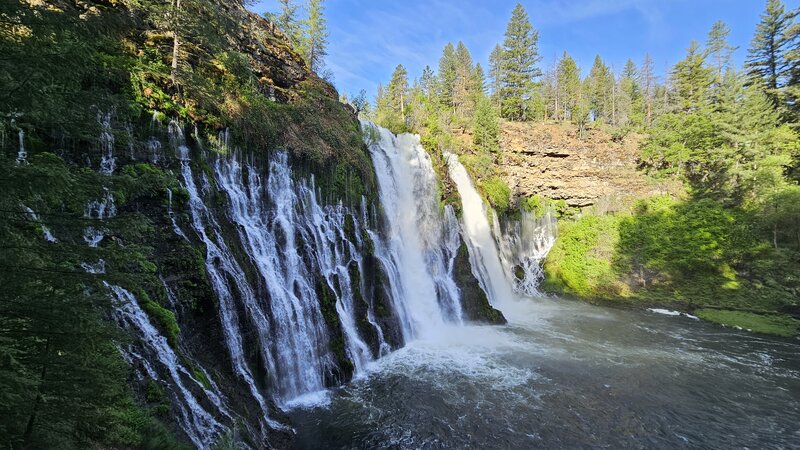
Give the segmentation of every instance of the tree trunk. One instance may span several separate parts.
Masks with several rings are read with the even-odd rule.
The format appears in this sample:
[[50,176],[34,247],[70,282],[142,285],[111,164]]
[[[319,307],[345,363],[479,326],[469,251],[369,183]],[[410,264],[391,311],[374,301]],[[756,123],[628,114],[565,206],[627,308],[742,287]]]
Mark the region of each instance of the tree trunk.
[[778,249],[778,244],[777,235],[778,231],[777,228],[777,224],[776,222],[773,226],[773,241],[775,249]]

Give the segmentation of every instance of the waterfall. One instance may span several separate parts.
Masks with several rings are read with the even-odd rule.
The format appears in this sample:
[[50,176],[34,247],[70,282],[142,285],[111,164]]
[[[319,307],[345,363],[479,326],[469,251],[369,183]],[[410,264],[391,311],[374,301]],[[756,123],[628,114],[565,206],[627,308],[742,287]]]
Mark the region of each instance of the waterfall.
[[57,243],[58,239],[53,235],[51,231],[34,211],[34,210],[25,205],[21,205],[24,210],[25,210],[29,220],[33,222],[39,223],[44,239],[48,242],[53,243]]
[[[116,216],[116,208],[112,194],[107,188],[104,197],[98,200],[89,201],[86,206],[84,212],[84,218],[89,219],[94,219],[102,221]],[[96,228],[93,226],[89,226],[84,229],[83,236],[86,243],[91,247],[97,247],[104,238],[107,231],[103,228]]]
[[539,284],[544,276],[542,265],[543,261],[555,243],[557,235],[557,222],[549,208],[541,217],[537,217],[535,212],[523,209],[518,219],[506,221],[502,224],[498,220],[497,214],[493,214],[494,223],[493,227],[500,251],[501,260],[508,276],[513,279],[515,291],[528,296],[537,296],[541,295],[538,289]]
[[394,308],[402,325],[403,336],[407,340],[437,332],[444,323],[461,323],[460,293],[452,277],[452,259],[455,255],[452,243],[454,236],[452,228],[445,230],[445,222],[439,208],[436,176],[429,157],[420,143],[418,136],[407,134],[396,137],[386,130],[364,121],[363,125],[379,184],[379,194],[386,220],[386,240],[373,234],[376,255],[382,262],[390,280]]
[[113,155],[114,145],[115,141],[111,124],[111,113],[98,113],[98,121],[101,127],[101,132],[99,140],[101,145],[101,153],[100,174],[109,175],[113,173],[116,167],[116,159]]
[[[218,387],[201,367],[197,366],[190,370],[183,364],[182,360],[164,337],[153,324],[132,293],[120,286],[103,281],[103,286],[109,291],[114,307],[112,314],[118,323],[137,337],[136,342],[120,349],[123,358],[136,369],[141,380],[147,379],[166,388],[178,422],[196,448],[207,449],[214,445],[218,437],[230,428],[219,421],[223,418],[227,424],[233,424],[234,419]],[[115,217],[117,212],[112,193],[107,188],[102,199],[88,201],[84,211],[84,218],[101,221]],[[90,226],[84,229],[83,238],[90,247],[97,247],[104,237],[107,230]],[[101,275],[106,273],[106,261],[100,258],[96,263],[80,262],[81,269],[90,274]],[[47,228],[42,225],[46,240],[56,242]],[[203,383],[198,378],[198,373],[202,373]],[[35,216],[33,211],[26,207],[29,214]]]
[[513,298],[510,280],[507,276],[502,264],[500,256],[487,219],[487,208],[484,201],[474,187],[468,173],[455,154],[445,152],[445,157],[447,161],[449,174],[456,185],[462,201],[462,221],[465,238],[468,247],[472,269],[493,306],[501,305]]
[[[541,263],[555,242],[557,225],[555,219],[549,210],[538,219],[533,211],[521,210],[519,219],[509,221],[501,226],[497,213],[489,208],[475,188],[468,173],[455,154],[445,152],[450,177],[455,183],[462,199],[463,215],[463,223],[473,272],[489,296],[491,303],[496,306],[515,298],[512,291],[529,296],[539,296],[538,286],[543,276]],[[489,223],[488,216],[492,217],[492,227]]]
[[217,183],[230,200],[229,213],[238,230],[240,239],[259,273],[269,294],[268,304],[273,322],[269,342],[261,342],[265,346],[274,341],[274,352],[270,355],[272,376],[278,399],[284,401],[324,388],[324,375],[332,360],[328,348],[328,332],[318,304],[314,283],[298,249],[302,243],[298,239],[296,227],[297,198],[285,156],[282,152],[270,166],[267,182],[251,167],[247,171],[247,180],[243,179],[242,166],[236,158],[219,158],[214,166]]
[[[257,164],[243,160],[237,152],[217,156],[212,165],[212,174],[193,173],[181,127],[174,121],[169,126],[171,143],[178,151],[184,183],[190,198],[189,203],[193,229],[206,247],[206,270],[219,301],[220,315],[227,346],[238,376],[250,386],[251,393],[266,408],[253,372],[244,355],[243,336],[246,332],[257,336],[256,344],[265,368],[272,398],[282,407],[291,407],[315,392],[323,391],[342,362],[333,352],[332,336],[342,335],[346,359],[357,373],[388,347],[368,301],[359,295],[364,289],[361,236],[366,233],[367,224],[362,219],[365,206],[360,211],[341,205],[322,206],[313,179],[293,181],[287,153],[279,152],[271,157],[266,171],[260,170]],[[225,195],[225,217],[206,206],[213,195]],[[327,291],[334,310],[335,320],[323,315],[322,306]],[[363,333],[373,334],[379,338],[374,352]],[[369,330],[358,324],[362,313],[366,315]],[[246,260],[238,259],[232,248],[241,248]],[[227,145],[227,132],[219,135],[220,144]],[[234,226],[226,233],[222,221],[230,221]],[[183,231],[174,223],[176,235]]]
[[[243,270],[234,257],[223,239],[218,222],[204,204],[189,163],[188,147],[182,141],[182,136],[178,135],[173,137],[177,145],[184,185],[189,195],[189,206],[193,229],[206,247],[205,265],[210,282],[218,300],[220,321],[225,342],[236,376],[247,385],[251,395],[259,406],[265,421],[261,423],[261,434],[265,437],[269,425],[274,428],[283,426],[268,418],[268,403],[261,393],[245,357],[242,332],[236,300],[238,298],[248,315],[255,334],[262,345],[258,350],[268,365],[273,366],[271,355],[265,349],[271,338],[268,327],[269,323],[263,310],[247,280]],[[203,174],[204,190],[210,189],[205,174]],[[176,126],[175,130],[180,131]]]
[[171,393],[178,421],[189,438],[196,447],[204,449],[211,448],[220,434],[227,431],[228,427],[220,423],[215,417],[223,417],[231,421],[231,414],[224,405],[223,397],[209,379],[210,386],[205,386],[181,363],[179,357],[151,322],[133,294],[121,287],[103,282],[104,286],[112,293],[115,308],[113,314],[117,321],[128,330],[135,332],[138,337],[138,344],[144,350],[144,354],[137,353],[133,348],[121,349],[126,360],[131,363],[140,362],[145,374],[155,382],[160,382],[161,377],[153,364],[157,363],[170,382],[164,384]]
[[24,145],[25,133],[23,129],[19,129],[18,134],[18,150],[17,157],[16,161],[17,165],[23,165],[27,163],[27,152]]
[[162,145],[160,141],[155,137],[151,137],[146,144],[148,152],[148,158],[152,163],[156,164],[160,161],[161,157],[161,151]]
[[167,188],[168,203],[168,207],[167,212],[172,224],[175,234],[188,241],[189,239],[177,223],[173,209],[173,193],[171,189]]

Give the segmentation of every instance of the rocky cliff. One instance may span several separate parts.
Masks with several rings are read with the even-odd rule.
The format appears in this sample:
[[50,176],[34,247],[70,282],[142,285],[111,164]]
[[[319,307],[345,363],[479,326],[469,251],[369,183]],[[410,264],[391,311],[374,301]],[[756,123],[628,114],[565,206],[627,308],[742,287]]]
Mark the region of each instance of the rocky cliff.
[[538,195],[555,200],[564,200],[571,207],[584,207],[601,203],[609,207],[627,199],[645,197],[667,188],[651,183],[642,172],[636,170],[638,147],[642,137],[632,134],[617,139],[600,129],[589,129],[581,136],[578,129],[568,124],[554,124],[503,122],[501,129],[502,164],[506,179],[514,195],[524,197]]

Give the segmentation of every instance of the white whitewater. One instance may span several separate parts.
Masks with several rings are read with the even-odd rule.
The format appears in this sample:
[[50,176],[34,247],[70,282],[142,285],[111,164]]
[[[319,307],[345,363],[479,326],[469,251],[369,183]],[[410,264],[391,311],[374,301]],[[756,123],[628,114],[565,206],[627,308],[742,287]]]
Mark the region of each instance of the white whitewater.
[[390,279],[394,309],[400,320],[404,338],[408,340],[440,332],[445,323],[461,323],[460,293],[452,277],[452,241],[457,235],[450,230],[445,234],[445,224],[439,208],[436,176],[429,157],[420,143],[418,136],[406,134],[395,137],[391,132],[367,122],[362,122],[379,184],[380,199],[386,219],[386,242],[374,235],[376,255],[381,260]]
[[26,212],[29,220],[40,224],[40,227],[43,234],[43,238],[48,242],[57,244],[58,240],[35,212],[34,210],[27,206],[21,205]]
[[[269,322],[263,310],[247,280],[243,270],[237,262],[222,237],[220,228],[215,218],[205,206],[193,175],[189,161],[189,148],[185,145],[180,127],[170,125],[171,139],[177,147],[185,187],[189,195],[189,205],[193,229],[206,247],[205,263],[210,282],[219,302],[219,314],[223,335],[235,374],[247,385],[251,395],[260,407],[264,419],[261,423],[262,438],[266,436],[268,427],[283,427],[268,417],[268,403],[259,389],[251,370],[246,361],[239,316],[236,301],[238,297],[243,304],[259,340],[263,345],[258,349],[265,361],[271,361],[271,355],[265,350],[266,344],[270,342]],[[204,190],[211,190],[207,179],[204,173],[202,177]]]
[[[132,293],[121,287],[103,282],[105,286],[111,291],[115,302],[114,316],[121,325],[137,334],[139,341],[147,356],[135,353],[132,349],[121,349],[129,362],[140,361],[148,377],[156,382],[161,382],[161,377],[153,365],[157,363],[170,382],[165,386],[170,390],[174,389],[174,405],[180,425],[195,446],[202,449],[211,448],[219,435],[229,429],[215,418],[215,414],[231,420],[231,414],[224,405],[222,396],[216,390],[208,389],[185,367],[180,362],[179,357],[151,322]],[[213,413],[203,406],[204,403],[214,405]]]
[[113,156],[115,140],[111,124],[111,113],[98,113],[98,121],[101,127],[101,131],[99,140],[101,147],[101,154],[100,173],[107,175],[111,175],[114,171],[116,167],[116,158]]
[[176,220],[175,215],[173,209],[173,193],[171,189],[167,188],[168,203],[168,207],[167,212],[172,224],[175,234],[188,241],[189,239],[178,224]]
[[[358,328],[356,310],[362,299],[356,297],[356,288],[363,292],[364,278],[350,279],[354,267],[362,274],[360,249],[363,226],[358,214],[341,205],[322,206],[312,181],[294,181],[286,152],[277,153],[270,158],[266,172],[253,162],[243,161],[236,152],[218,156],[213,163],[213,186],[205,173],[193,174],[181,128],[175,121],[169,124],[170,140],[178,151],[184,183],[190,198],[189,204],[194,231],[207,247],[206,266],[212,286],[220,300],[219,305],[226,343],[237,373],[266,410],[256,379],[244,356],[242,335],[245,329],[255,331],[259,351],[267,372],[271,396],[280,407],[288,408],[301,404],[326,388],[326,382],[337,367],[337,360],[331,349],[330,336],[340,330],[330,330],[322,313],[317,283],[323,283],[331,294],[344,340],[346,356],[357,373],[388,347],[369,304],[367,314],[369,323],[378,339],[380,348],[373,352]],[[230,234],[223,233],[217,213],[206,206],[206,197],[223,194],[226,198],[226,218],[234,224]],[[243,266],[247,262],[236,259],[230,246],[240,245],[259,279],[249,279]],[[219,135],[219,146],[228,147],[228,134],[224,132]],[[352,217],[353,237],[347,236],[345,222]],[[176,235],[183,231],[174,223]],[[201,188],[194,180],[199,177]]]
[[[101,222],[107,219],[115,217],[117,212],[112,193],[107,188],[105,194],[101,199],[89,201],[85,207],[84,214],[84,219],[94,219]],[[107,230],[100,225],[95,226],[88,226],[84,229],[83,236],[86,243],[91,247],[97,247],[104,238]]]
[[296,231],[297,198],[284,153],[280,154],[270,166],[269,176],[266,183],[253,167],[248,167],[246,181],[240,163],[235,157],[219,158],[214,165],[217,183],[230,199],[229,213],[237,228],[240,239],[259,273],[269,294],[263,303],[269,305],[269,315],[273,318],[272,332],[268,342],[261,342],[265,346],[275,346],[270,356],[272,376],[278,399],[283,402],[308,393],[324,389],[324,377],[327,367],[333,362],[328,349],[328,333],[320,309],[313,281],[298,251],[300,244]]
[[455,154],[445,152],[445,157],[447,161],[449,174],[456,185],[462,201],[462,223],[469,252],[472,269],[493,306],[497,307],[513,299],[512,282],[506,275],[494,237],[487,218],[487,207],[483,199],[474,187],[468,173]]
[[16,165],[22,165],[27,164],[27,152],[24,145],[25,133],[23,129],[19,129],[18,134],[18,151],[16,161]]
[[524,210],[520,211],[520,217],[502,225],[498,221],[497,214],[492,215],[494,219],[493,229],[500,251],[500,256],[507,274],[513,281],[515,290],[522,294],[533,297],[542,295],[538,289],[540,283],[544,276],[542,264],[547,255],[555,243],[557,236],[557,221],[552,212],[549,208],[541,217],[537,217],[534,211]]

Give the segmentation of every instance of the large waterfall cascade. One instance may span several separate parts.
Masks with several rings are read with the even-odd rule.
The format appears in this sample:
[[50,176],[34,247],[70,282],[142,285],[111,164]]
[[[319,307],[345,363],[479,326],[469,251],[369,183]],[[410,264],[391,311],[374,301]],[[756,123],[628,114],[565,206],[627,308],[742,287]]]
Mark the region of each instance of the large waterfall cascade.
[[394,292],[394,306],[401,320],[405,340],[440,332],[445,323],[462,323],[460,294],[452,275],[452,265],[460,242],[455,221],[445,219],[439,209],[436,177],[430,158],[420,143],[419,136],[407,134],[396,136],[386,130],[366,122],[361,125],[370,133],[379,133],[379,140],[368,142],[379,184],[380,199],[386,215],[387,235],[385,246],[376,246],[376,252],[387,269]]
[[557,226],[555,218],[549,210],[541,217],[537,217],[533,211],[521,211],[519,218],[501,225],[496,212],[492,211],[477,191],[466,169],[460,162],[457,155],[445,151],[449,175],[456,185],[462,200],[463,215],[462,221],[467,242],[473,271],[478,278],[494,306],[500,306],[514,298],[514,293],[529,296],[539,296],[538,286],[543,276],[541,264],[556,241]]
[[[407,341],[442,337],[450,326],[463,324],[462,295],[454,276],[456,258],[463,239],[469,250],[472,272],[496,306],[512,297],[512,289],[533,294],[538,282],[538,262],[551,246],[554,233],[542,224],[552,222],[525,218],[494,238],[484,203],[455,155],[448,155],[450,175],[457,184],[464,204],[460,221],[451,206],[439,206],[438,181],[430,159],[416,135],[395,135],[370,123],[362,122],[378,181],[380,209],[363,199],[358,207],[322,203],[313,178],[295,179],[287,152],[271,154],[265,168],[231,148],[227,131],[210,144],[219,147],[205,170],[194,169],[182,125],[172,120],[166,128],[174,159],[165,154],[163,142],[155,135],[146,142],[147,158],[152,162],[177,161],[182,184],[189,198],[186,217],[173,212],[172,191],[167,190],[167,214],[172,231],[183,240],[202,243],[205,249],[205,270],[217,301],[217,318],[233,376],[260,411],[258,429],[248,431],[264,441],[271,429],[289,429],[269,416],[272,404],[289,409],[317,399],[339,372],[349,370],[355,375],[366,372],[371,362]],[[206,449],[238,420],[237,413],[216,382],[179,342],[175,348],[152,322],[134,294],[121,286],[104,283],[115,306],[114,318],[138,338],[120,350],[141,381],[153,380],[166,387],[177,422],[195,446]],[[83,230],[83,239],[89,247],[99,247],[109,231],[105,222],[118,214],[113,192],[107,188],[100,197],[87,203],[83,217],[94,222]],[[378,265],[392,320],[379,319],[373,299],[366,297],[367,247],[373,249],[368,259]],[[101,125],[101,174],[113,174],[116,168],[111,117],[107,113],[97,117]],[[170,307],[179,318],[183,311],[176,294],[162,276]],[[105,275],[106,263],[102,260],[80,264],[88,273]],[[523,267],[527,276],[515,282],[505,266]],[[325,313],[322,296],[330,296],[334,310]],[[390,322],[400,337],[388,342]],[[43,238],[58,242],[43,224]],[[152,132],[161,130],[161,124],[154,122]]]

